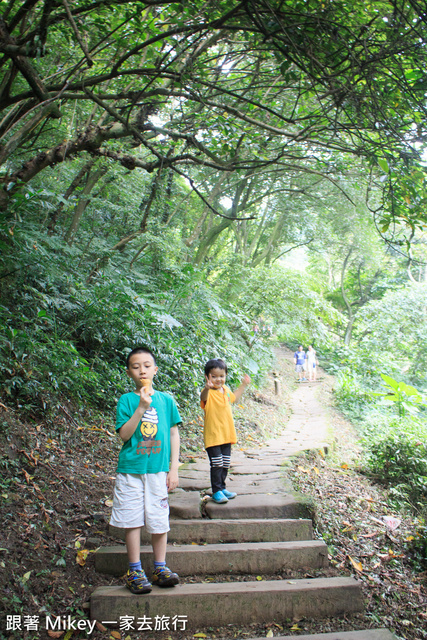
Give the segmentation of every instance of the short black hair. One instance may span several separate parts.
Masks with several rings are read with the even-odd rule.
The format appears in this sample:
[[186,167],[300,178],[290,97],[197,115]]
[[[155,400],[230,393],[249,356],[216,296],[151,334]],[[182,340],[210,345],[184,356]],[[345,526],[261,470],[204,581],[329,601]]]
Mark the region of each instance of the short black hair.
[[146,353],[152,356],[155,366],[156,364],[156,358],[154,354],[148,347],[141,346],[133,349],[130,352],[127,356],[126,361],[126,367],[128,370],[129,366],[130,358],[134,355],[138,353]]
[[206,363],[204,371],[206,376],[208,376],[212,369],[217,368],[225,371],[226,375],[228,371],[226,363],[221,359],[211,359]]

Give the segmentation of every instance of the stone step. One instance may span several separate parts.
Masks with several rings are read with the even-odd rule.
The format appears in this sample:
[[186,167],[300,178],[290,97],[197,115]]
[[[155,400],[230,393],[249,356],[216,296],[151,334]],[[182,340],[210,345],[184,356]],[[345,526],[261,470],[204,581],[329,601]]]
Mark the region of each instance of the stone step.
[[[240,519],[228,520],[218,519],[212,520],[206,519],[170,520],[170,531],[168,535],[168,541],[180,544],[187,544],[192,542],[213,544],[221,542],[282,542],[312,539],[312,521],[308,519]],[[110,526],[109,530],[110,535],[120,540],[124,540],[125,530]],[[150,543],[152,537],[142,528],[141,533],[141,543]]]
[[[247,476],[245,493],[239,493],[239,482],[229,484],[229,488],[233,490],[235,485],[238,493],[237,497],[224,504],[218,504],[209,499],[202,501],[199,491],[185,491],[178,489],[169,495],[170,517],[176,519],[202,519],[204,515],[211,519],[218,518],[224,519],[273,518],[312,518],[314,514],[314,509],[311,501],[291,490],[277,491],[264,490],[259,493],[259,486],[255,484],[253,494],[251,490]],[[256,480],[258,476],[254,475],[249,477]],[[271,480],[280,480],[279,476]],[[242,475],[240,482],[246,477]]]
[[219,583],[197,583],[179,585],[171,589],[161,589],[155,586],[150,594],[137,596],[131,594],[125,586],[106,586],[97,588],[91,598],[91,618],[105,625],[118,626],[122,617],[134,617],[136,630],[138,621],[163,617],[167,619],[185,618],[189,629],[200,627],[273,622],[284,623],[286,619],[307,617],[316,618],[335,616],[363,611],[364,603],[361,588],[357,581],[352,578],[337,577],[309,579]]
[[218,504],[209,499],[205,504],[204,509],[208,517],[212,519],[220,518],[223,519],[246,519],[255,518],[259,519],[280,518],[312,518],[314,514],[314,509],[311,501],[297,494],[255,494],[251,495],[240,495],[224,504]]
[[[283,569],[290,570],[298,570],[306,568],[319,569],[328,567],[328,552],[326,544],[318,539],[309,541],[285,542],[230,543],[203,545],[189,545],[169,546],[167,553],[167,562],[174,572],[182,576],[190,576],[216,574],[250,574],[254,575],[263,574],[272,575]],[[121,576],[127,571],[128,565],[126,549],[124,545],[100,548],[95,555],[95,567],[98,572],[111,575]],[[151,546],[143,546],[141,550],[141,564],[148,575],[151,571],[153,558]]]
[[[339,631],[331,633],[326,633],[306,635],[290,636],[276,636],[274,640],[295,640],[296,637],[299,640],[397,640],[396,636],[386,628],[379,629],[370,629],[354,631]],[[253,640],[260,640],[254,638]]]

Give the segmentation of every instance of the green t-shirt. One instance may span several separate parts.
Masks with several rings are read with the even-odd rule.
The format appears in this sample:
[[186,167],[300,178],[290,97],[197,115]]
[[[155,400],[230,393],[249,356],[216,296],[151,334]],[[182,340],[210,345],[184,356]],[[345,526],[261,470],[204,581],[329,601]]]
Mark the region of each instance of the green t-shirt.
[[[149,473],[168,472],[170,465],[170,429],[182,421],[174,400],[171,396],[163,392],[155,391],[149,408],[145,413],[131,438],[123,444],[118,460],[117,472],[124,473],[144,474]],[[120,396],[117,407],[116,430],[120,429],[133,415],[138,406],[140,398],[134,391]]]

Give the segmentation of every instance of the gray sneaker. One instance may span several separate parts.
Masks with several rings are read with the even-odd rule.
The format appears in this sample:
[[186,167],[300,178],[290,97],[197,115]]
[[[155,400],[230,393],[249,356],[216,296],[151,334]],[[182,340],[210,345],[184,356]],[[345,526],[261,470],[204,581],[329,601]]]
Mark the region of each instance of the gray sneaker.
[[159,567],[154,570],[152,576],[152,583],[160,587],[173,587],[179,583],[179,576],[171,571],[167,566],[162,566],[164,567]]
[[139,570],[131,571],[129,569],[124,578],[125,586],[134,594],[143,594],[151,592],[152,586],[143,570]]

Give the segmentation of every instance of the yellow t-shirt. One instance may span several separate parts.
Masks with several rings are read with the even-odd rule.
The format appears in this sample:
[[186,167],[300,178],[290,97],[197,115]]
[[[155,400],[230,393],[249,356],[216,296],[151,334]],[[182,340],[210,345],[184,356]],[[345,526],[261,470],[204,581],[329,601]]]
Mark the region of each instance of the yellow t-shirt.
[[204,442],[205,448],[219,445],[229,443],[233,444],[237,442],[235,427],[231,409],[231,405],[235,400],[235,395],[228,387],[223,386],[224,393],[220,390],[210,389],[208,395],[206,402],[201,401],[201,405],[205,412],[204,427]]

